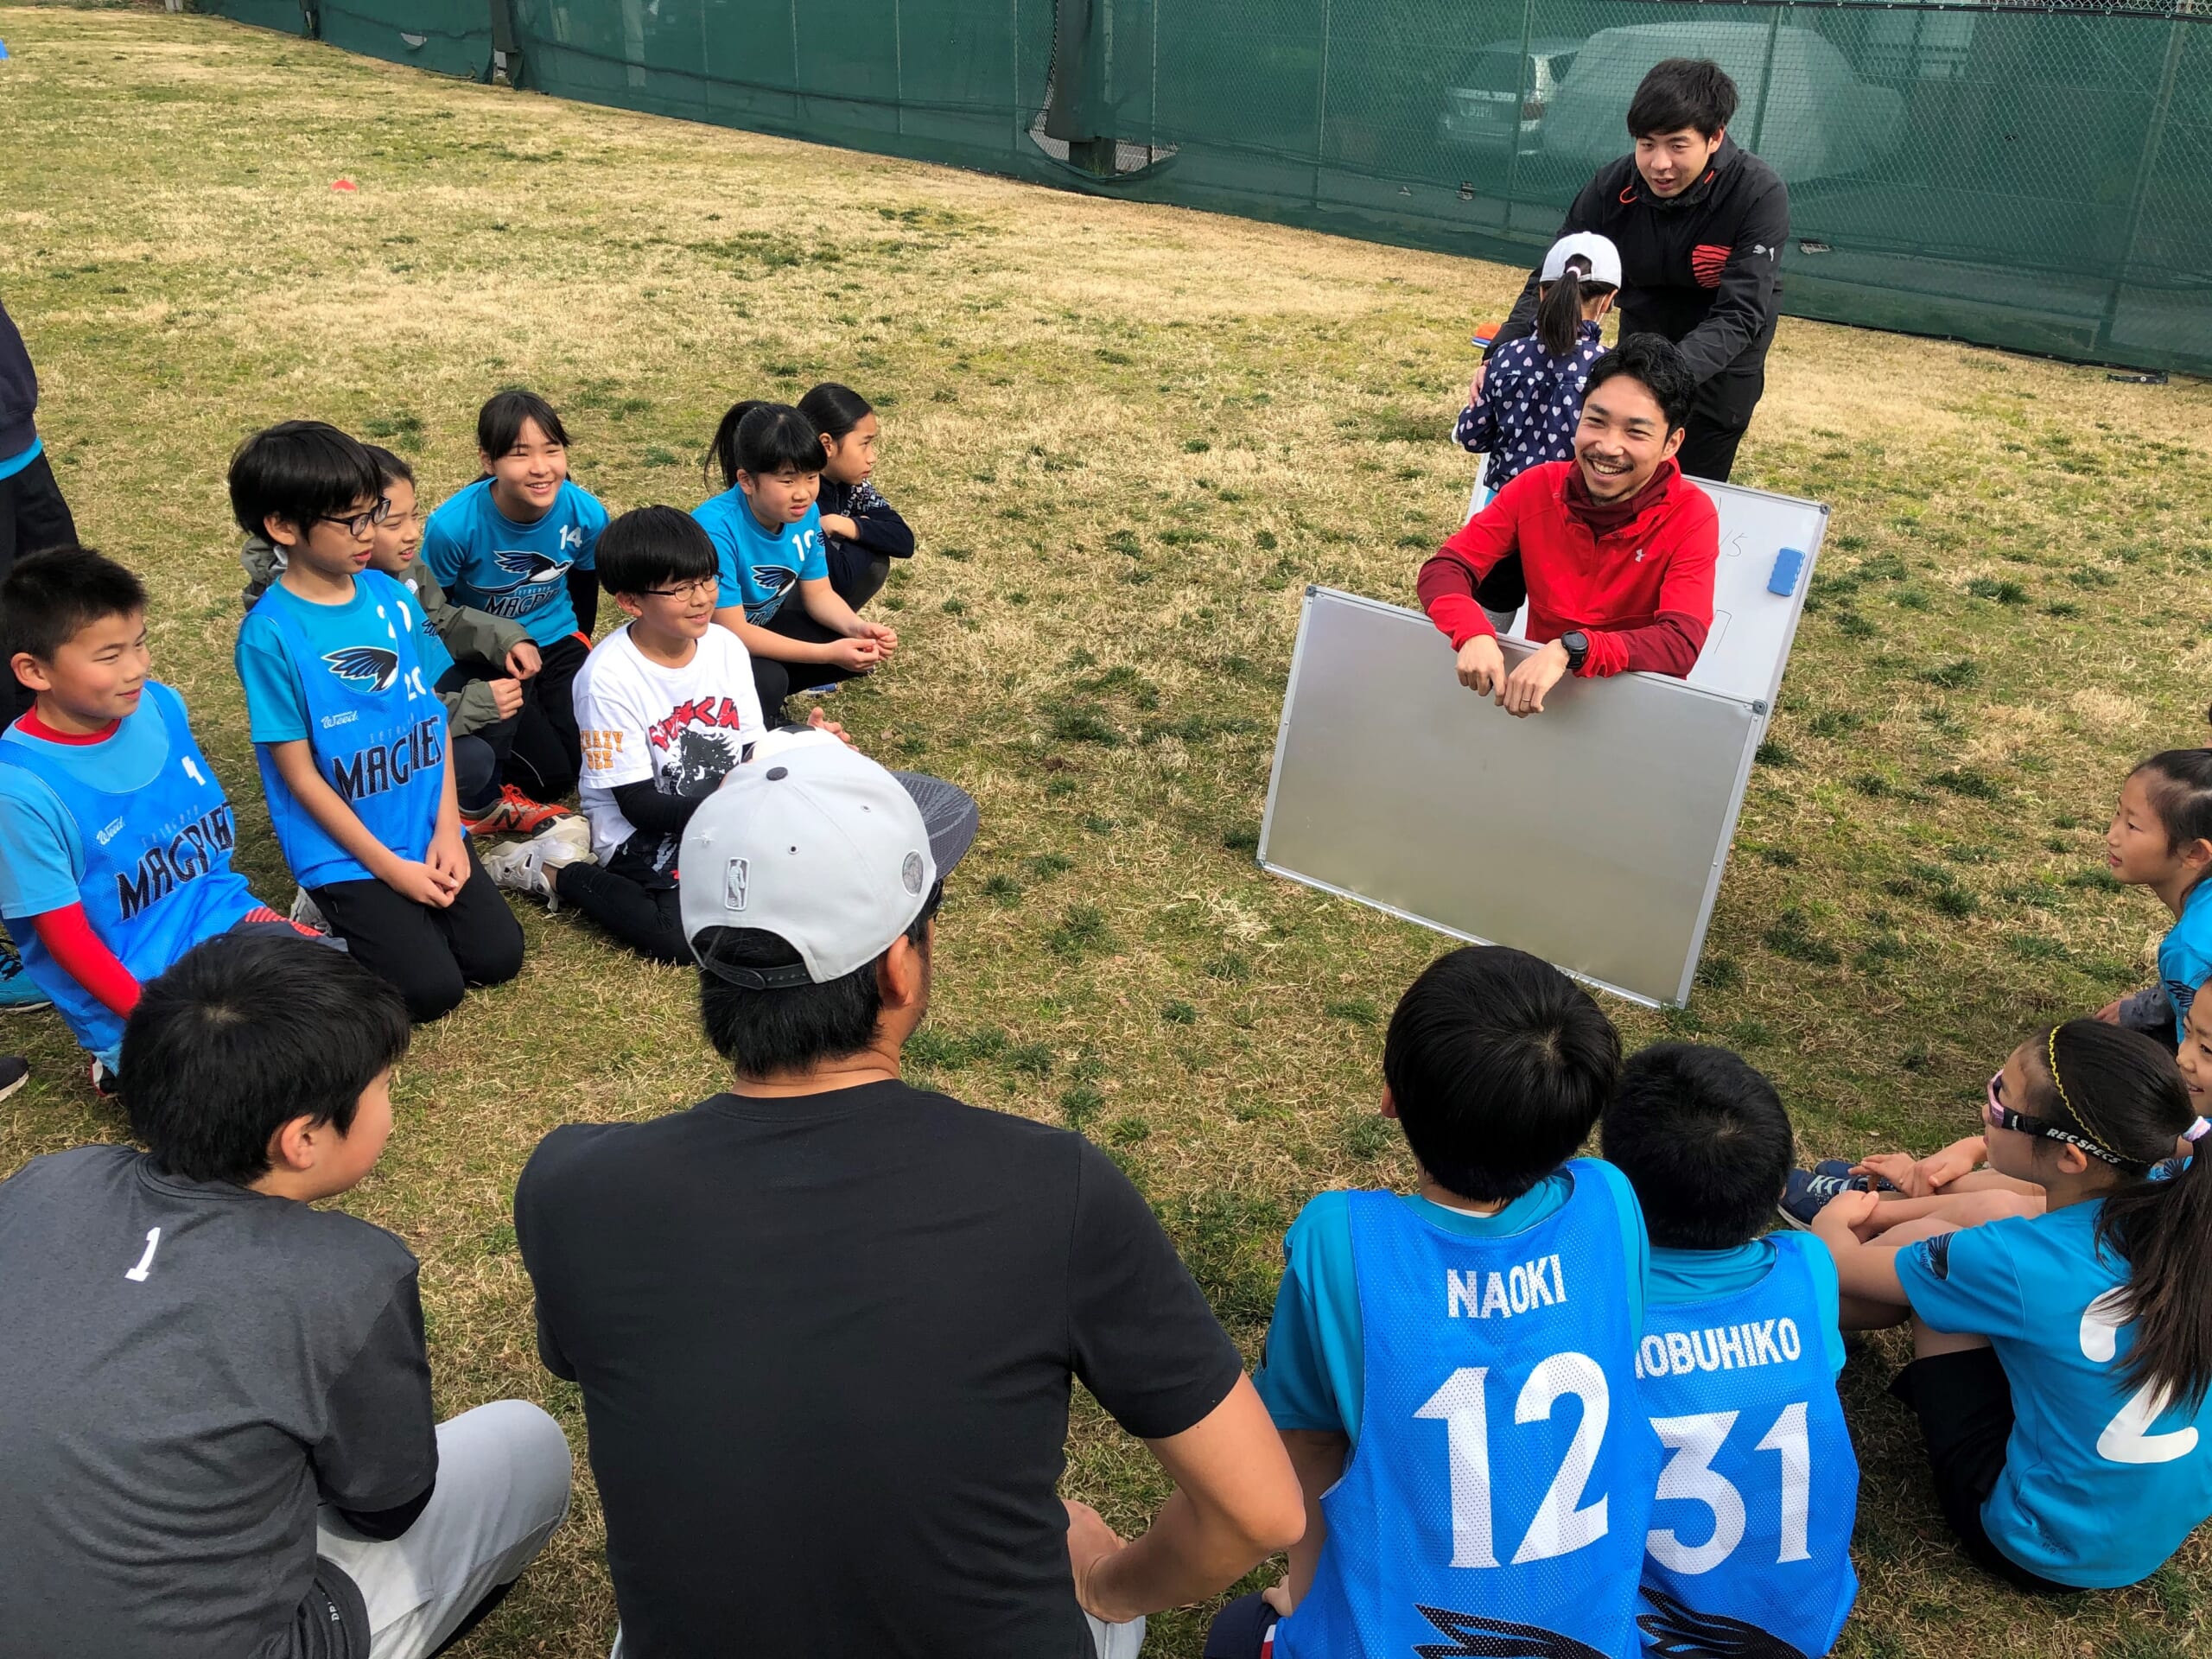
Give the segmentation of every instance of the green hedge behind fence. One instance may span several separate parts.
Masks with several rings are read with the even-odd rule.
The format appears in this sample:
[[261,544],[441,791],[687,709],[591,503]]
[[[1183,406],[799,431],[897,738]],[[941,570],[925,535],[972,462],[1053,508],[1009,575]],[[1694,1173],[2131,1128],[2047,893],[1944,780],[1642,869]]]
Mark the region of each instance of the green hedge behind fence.
[[203,10],[448,73],[492,79],[495,56],[515,83],[543,92],[988,170],[1084,189],[1298,223],[1374,239],[1531,264],[1592,167],[1626,147],[1621,112],[1642,69],[1665,55],[1715,56],[1743,89],[1735,136],[1779,167],[1793,192],[1793,238],[1784,255],[1786,308],[1794,314],[2092,360],[2212,372],[2212,20],[2199,0],[2145,0],[2142,5],[1755,4],[1721,0],[200,0]]

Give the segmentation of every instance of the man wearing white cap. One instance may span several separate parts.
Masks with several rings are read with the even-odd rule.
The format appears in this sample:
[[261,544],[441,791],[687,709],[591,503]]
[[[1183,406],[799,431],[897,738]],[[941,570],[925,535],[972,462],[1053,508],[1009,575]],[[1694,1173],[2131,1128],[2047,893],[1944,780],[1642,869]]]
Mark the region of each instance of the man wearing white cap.
[[[1077,1135],[918,1090],[901,1081],[901,1051],[928,1008],[941,884],[976,834],[974,801],[942,780],[893,772],[833,741],[770,741],[694,814],[681,847],[683,930],[698,962],[704,1030],[735,1073],[732,1090],[658,1120],[556,1128],[535,1153],[516,1192],[517,1235],[536,1289],[540,1352],[550,1370],[582,1385],[620,1620],[620,1659],[909,1655],[992,1659],[1120,1659],[1137,1651],[1144,1613],[1211,1596],[1301,1533],[1297,1481],[1239,1358],[1142,1198],[1111,1162]],[[1072,1376],[1150,1448],[1178,1486],[1145,1535],[1125,1546],[1090,1509],[1058,1498]]]

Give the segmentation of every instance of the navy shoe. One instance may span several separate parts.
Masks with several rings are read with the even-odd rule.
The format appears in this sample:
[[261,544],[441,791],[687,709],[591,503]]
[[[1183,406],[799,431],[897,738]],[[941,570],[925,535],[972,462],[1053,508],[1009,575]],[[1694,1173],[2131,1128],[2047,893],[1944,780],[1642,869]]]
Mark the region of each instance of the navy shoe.
[[0,944],[0,1012],[21,1012],[51,1007],[51,1001],[36,985],[28,974],[21,957],[14,949]]
[[1784,1192],[1777,1206],[1781,1217],[1791,1226],[1802,1230],[1810,1228],[1815,1216],[1832,1199],[1845,1191],[1865,1190],[1865,1179],[1792,1168],[1788,1176]]
[[1830,1176],[1846,1179],[1848,1190],[1861,1191],[1897,1192],[1897,1187],[1885,1179],[1870,1175],[1853,1175],[1853,1164],[1849,1160],[1831,1159],[1820,1161],[1814,1166],[1812,1172],[1815,1176]]

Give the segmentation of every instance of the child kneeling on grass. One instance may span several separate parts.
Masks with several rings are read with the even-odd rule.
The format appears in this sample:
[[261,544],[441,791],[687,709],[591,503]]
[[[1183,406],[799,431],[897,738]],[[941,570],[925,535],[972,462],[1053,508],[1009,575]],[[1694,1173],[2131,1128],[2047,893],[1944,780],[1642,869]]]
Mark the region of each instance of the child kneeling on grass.
[[0,736],[0,909],[22,940],[25,967],[92,1057],[94,1085],[111,1089],[126,1020],[149,981],[202,941],[241,926],[296,930],[258,901],[231,865],[236,821],[219,779],[194,741],[181,697],[149,677],[145,591],[133,574],[91,550],[67,548],[21,561],[0,584],[9,667],[35,694],[34,706]]
[[232,461],[228,484],[238,523],[284,549],[286,565],[241,626],[235,652],[274,833],[295,877],[357,959],[400,988],[414,1020],[434,1020],[457,1006],[467,985],[500,983],[518,974],[524,952],[521,926],[481,868],[459,821],[444,711],[430,688],[450,660],[402,585],[367,567],[384,509],[377,467],[357,442],[323,423],[288,422],[247,438]]
[[802,397],[797,409],[818,432],[824,454],[817,506],[824,541],[827,573],[836,594],[855,610],[881,589],[888,576],[890,560],[912,557],[916,545],[913,531],[875,488],[873,480],[880,423],[871,405],[855,391],[837,383],[823,382]]
[[861,618],[832,586],[817,499],[826,456],[820,435],[804,415],[790,407],[749,399],[732,406],[718,426],[709,454],[727,487],[693,511],[716,551],[720,577],[715,620],[734,632],[750,654],[760,705],[771,721],[780,721],[789,694],[842,681],[874,671],[897,647],[896,632]]
[[627,512],[611,522],[599,540],[598,578],[629,620],[598,642],[576,677],[575,692],[584,761],[580,792],[592,834],[588,851],[547,836],[500,849],[486,864],[501,887],[573,905],[626,944],[662,963],[690,961],[680,920],[676,857],[685,824],[765,730],[747,652],[730,630],[713,626],[718,586],[716,553],[698,523],[680,509],[654,505]]
[[349,1191],[373,1168],[392,1126],[391,1079],[409,1041],[408,1014],[397,993],[344,954],[295,937],[225,937],[199,945],[145,988],[124,1034],[124,1104],[144,1150],[92,1145],[35,1158],[0,1185],[1,1460],[8,1497],[0,1510],[0,1625],[9,1653],[124,1659],[429,1658],[490,1611],[537,1555],[567,1511],[572,1464],[561,1427],[533,1404],[504,1400],[436,1422],[414,1256],[391,1233],[318,1203]]
[[1812,1230],[1835,1255],[1849,1322],[1851,1300],[1912,1319],[1915,1357],[1891,1388],[1920,1417],[1940,1504],[1967,1552],[1984,1569],[2025,1590],[2050,1593],[2132,1585],[2153,1573],[2212,1512],[2212,1175],[2198,1156],[2165,1181],[2146,1179],[2181,1137],[2195,1144],[2207,1131],[2171,1054],[2150,1038],[2082,1018],[2023,1042],[1988,1085],[1983,1126],[1992,1168],[2043,1189],[2045,1211],[1961,1229],[1934,1217],[1866,1239],[1859,1235],[1882,1202],[1872,1192],[1844,1192],[1821,1209]]
[[[539,671],[539,651],[522,623],[450,601],[435,574],[417,556],[423,533],[415,476],[410,463],[380,445],[361,446],[378,469],[385,517],[376,525],[369,566],[404,586],[454,663],[431,683],[448,713],[458,807],[464,827],[474,834],[536,833],[569,809],[539,804],[502,779],[517,734],[525,683]],[[240,556],[249,579],[243,596],[249,610],[283,570],[283,552],[261,534],[249,535]]]
[[1639,1623],[1651,1652],[1827,1654],[1839,1636],[1859,1588],[1850,1554],[1859,1474],[1834,1381],[1845,1363],[1834,1262],[1815,1240],[1793,1233],[1760,1236],[1792,1163],[1793,1135],[1787,1112],[1769,1080],[1736,1055],[1714,1047],[1664,1043],[1631,1057],[1601,1128],[1603,1154],[1635,1188],[1651,1238],[1650,1281],[1638,1362],[1643,1407],[1667,1451],[1648,1535]]
[[1275,1659],[1394,1659],[1414,1651],[1578,1649],[1617,1656],[1635,1650],[1637,1595],[1659,1459],[1658,1441],[1637,1402],[1636,1355],[1644,1321],[1648,1243],[1635,1196],[1616,1169],[1573,1156],[1611,1096],[1619,1071],[1618,1036],[1589,995],[1548,963],[1509,948],[1456,950],[1429,966],[1400,1001],[1385,1039],[1383,1113],[1399,1121],[1421,1170],[1419,1192],[1325,1192],[1306,1205],[1286,1238],[1287,1264],[1256,1382],[1306,1492],[1307,1525],[1282,1586],[1229,1605],[1217,1620],[1206,1653],[1249,1659],[1271,1637]]

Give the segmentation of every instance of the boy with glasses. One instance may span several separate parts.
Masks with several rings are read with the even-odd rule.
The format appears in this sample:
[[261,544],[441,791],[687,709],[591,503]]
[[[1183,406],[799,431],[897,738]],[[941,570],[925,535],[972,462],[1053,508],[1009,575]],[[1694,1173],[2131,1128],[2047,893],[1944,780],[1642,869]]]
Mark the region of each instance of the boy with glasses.
[[651,505],[613,519],[599,537],[598,579],[628,620],[594,646],[575,680],[575,701],[583,753],[580,796],[592,837],[588,853],[550,834],[501,848],[486,865],[501,887],[574,906],[622,943],[658,961],[677,964],[689,959],[679,914],[677,853],[684,826],[766,729],[749,654],[733,632],[712,626],[717,596],[717,560],[712,543],[694,518],[673,507]]
[[478,862],[459,822],[445,710],[432,688],[451,660],[403,585],[370,568],[376,529],[386,512],[378,467],[359,442],[322,422],[285,422],[246,439],[232,462],[228,488],[240,529],[266,536],[285,556],[283,572],[246,616],[235,650],[273,830],[296,879],[358,960],[400,989],[414,1020],[435,1020],[458,1004],[467,985],[505,982],[520,971],[522,931]]

